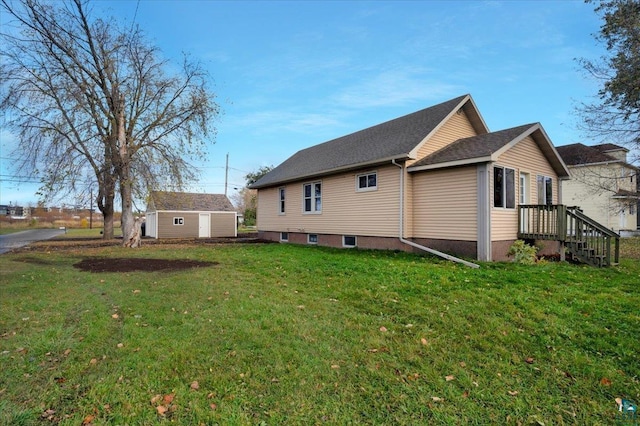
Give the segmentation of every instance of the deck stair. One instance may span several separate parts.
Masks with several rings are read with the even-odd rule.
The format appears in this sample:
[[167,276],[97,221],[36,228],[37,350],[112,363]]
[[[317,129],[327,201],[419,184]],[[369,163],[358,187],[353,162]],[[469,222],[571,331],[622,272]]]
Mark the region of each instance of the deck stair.
[[561,255],[564,259],[565,253],[573,259],[597,267],[603,267],[617,265],[619,261],[619,235],[585,215],[578,207],[571,207],[563,205],[519,205],[518,238],[536,240],[552,240],[561,242]]

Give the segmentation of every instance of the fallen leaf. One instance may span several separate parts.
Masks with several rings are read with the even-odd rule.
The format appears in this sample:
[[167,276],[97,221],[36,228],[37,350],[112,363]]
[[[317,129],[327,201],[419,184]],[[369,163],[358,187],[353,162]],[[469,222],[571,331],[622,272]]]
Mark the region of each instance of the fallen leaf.
[[158,394],[154,396],[150,401],[151,404],[154,405],[160,401],[162,400],[162,395]]
[[135,294],[141,293],[140,292],[140,290],[137,289],[132,292]]
[[600,384],[604,386],[611,386],[612,382],[611,380],[605,377],[604,377],[600,380]]
[[441,402],[442,400],[442,398],[434,396],[430,398],[434,401],[432,402]]
[[339,366],[340,365],[335,364],[331,365],[331,368],[334,369],[338,369],[341,367]]
[[85,417],[82,422],[82,425],[87,425],[91,424],[95,417],[95,416],[90,414]]
[[120,316],[116,313],[111,316],[113,319],[118,319],[119,317]]
[[199,385],[198,381],[193,381],[190,386],[191,389],[193,390],[197,390],[199,389]]
[[64,351],[64,355],[67,356],[71,353],[71,349],[67,349]]
[[379,331],[383,332],[387,332],[388,331],[386,327],[382,326],[379,328]]
[[463,361],[462,360],[459,364],[462,368],[466,368],[466,363]]
[[119,348],[123,348],[124,346],[124,344],[122,343],[118,343],[117,346]]
[[97,359],[96,358],[92,358],[89,363],[89,364],[93,365],[97,363]]
[[427,345],[428,343],[427,339],[425,338],[421,338],[421,344],[423,345]]
[[168,394],[163,397],[163,403],[167,405],[172,403],[174,399],[175,395],[176,394]]
[[455,380],[455,376],[453,375],[448,375],[444,377],[447,382]]
[[470,392],[466,391],[462,394],[463,398],[467,398],[469,397],[469,393]]
[[56,413],[55,410],[50,409],[46,409],[41,416],[43,418],[48,418],[46,419],[52,418],[55,413]]
[[217,404],[213,403],[211,405],[210,403],[210,407],[212,410],[216,410],[217,408]]
[[512,396],[515,396],[519,394],[519,392],[517,391],[508,391],[508,394]]
[[168,410],[165,406],[161,405],[160,405],[156,407],[156,409],[159,415],[164,416],[165,414]]
[[621,406],[622,404],[622,399],[618,397],[619,398],[615,398],[615,401],[618,406]]
[[529,364],[533,364],[535,360],[531,357],[527,357],[525,360],[525,362]]

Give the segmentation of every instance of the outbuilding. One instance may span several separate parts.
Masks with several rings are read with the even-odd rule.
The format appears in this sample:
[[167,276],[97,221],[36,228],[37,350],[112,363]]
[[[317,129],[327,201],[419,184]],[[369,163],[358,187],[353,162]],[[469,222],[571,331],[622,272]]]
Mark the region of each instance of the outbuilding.
[[146,221],[145,228],[146,236],[158,239],[163,238],[198,238],[237,237],[237,212],[227,196],[223,194],[213,194],[178,192],[152,191],[150,195],[146,213]]

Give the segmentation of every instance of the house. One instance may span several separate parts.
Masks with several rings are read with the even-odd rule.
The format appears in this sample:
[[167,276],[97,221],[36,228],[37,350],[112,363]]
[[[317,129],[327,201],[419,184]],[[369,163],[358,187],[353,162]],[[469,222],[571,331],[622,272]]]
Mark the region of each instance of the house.
[[[533,123],[491,133],[470,95],[464,95],[425,109],[298,151],[251,186],[258,190],[257,226],[260,237],[275,241],[332,246],[445,252],[483,261],[505,260],[510,246],[523,235],[529,239],[538,239],[550,233],[535,231],[527,223],[561,202],[560,181],[569,178],[569,172],[540,123]],[[559,253],[561,241],[555,238],[544,242],[544,251]],[[538,210],[521,210],[524,205],[544,206]]]
[[626,162],[628,149],[611,143],[589,146],[579,143],[556,147],[558,152],[568,166],[572,179],[564,182],[562,188],[564,201],[568,204],[580,207],[585,214],[607,227],[622,234],[628,234],[635,233],[638,228],[638,202],[639,198],[638,187],[638,168]]
[[237,237],[236,211],[226,195],[220,194],[209,194],[178,192],[153,191],[150,195],[146,213],[145,231],[147,236],[154,238],[196,238]]

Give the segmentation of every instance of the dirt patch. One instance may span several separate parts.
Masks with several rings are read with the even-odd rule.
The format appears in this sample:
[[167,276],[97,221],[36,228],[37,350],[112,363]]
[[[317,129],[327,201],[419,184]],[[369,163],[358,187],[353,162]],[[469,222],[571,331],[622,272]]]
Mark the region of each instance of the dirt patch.
[[162,271],[169,272],[195,268],[215,266],[219,262],[208,262],[202,261],[174,259],[175,260],[159,259],[137,258],[86,258],[73,265],[73,266],[84,271],[97,273],[112,272],[136,272],[141,271],[145,272]]

